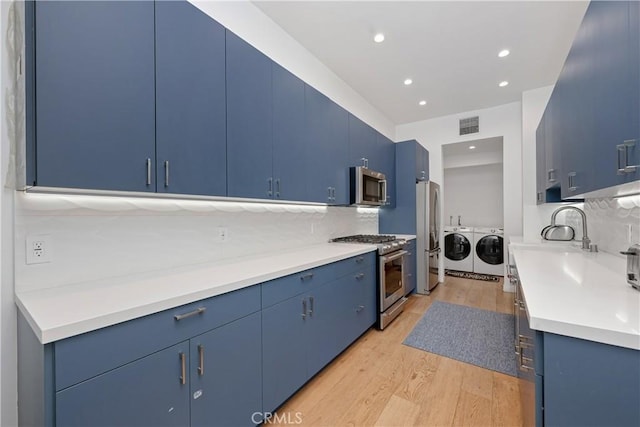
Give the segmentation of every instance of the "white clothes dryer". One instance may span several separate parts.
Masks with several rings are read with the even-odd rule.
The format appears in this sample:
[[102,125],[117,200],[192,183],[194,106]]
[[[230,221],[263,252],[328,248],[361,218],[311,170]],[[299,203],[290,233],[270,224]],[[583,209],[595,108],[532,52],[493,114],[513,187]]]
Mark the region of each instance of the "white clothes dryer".
[[444,226],[444,240],[445,252],[444,265],[445,269],[467,272],[473,272],[474,263],[473,248],[473,228],[461,226]]
[[504,232],[502,228],[494,228],[476,227],[474,230],[474,272],[476,273],[500,276],[504,276],[504,239],[503,241]]

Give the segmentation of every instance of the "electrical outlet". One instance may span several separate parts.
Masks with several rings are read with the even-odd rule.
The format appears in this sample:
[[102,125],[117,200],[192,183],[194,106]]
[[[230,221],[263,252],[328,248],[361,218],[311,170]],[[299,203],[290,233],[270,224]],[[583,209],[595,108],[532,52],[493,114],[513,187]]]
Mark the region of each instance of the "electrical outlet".
[[53,250],[52,245],[52,239],[50,235],[33,235],[31,236],[27,236],[26,241],[26,264],[35,264],[52,262],[52,254]]
[[223,242],[227,241],[229,237],[228,232],[228,228],[226,227],[218,227],[218,240],[222,242]]

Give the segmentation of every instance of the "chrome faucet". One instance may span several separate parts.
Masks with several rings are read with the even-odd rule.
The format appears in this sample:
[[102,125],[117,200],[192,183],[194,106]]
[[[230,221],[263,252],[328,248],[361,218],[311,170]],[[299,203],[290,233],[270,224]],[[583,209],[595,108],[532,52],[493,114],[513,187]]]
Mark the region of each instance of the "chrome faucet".
[[582,249],[587,250],[591,250],[591,242],[588,236],[587,231],[587,220],[584,211],[576,207],[572,206],[563,206],[553,211],[551,218],[551,226],[556,226],[556,218],[557,214],[565,210],[574,210],[578,212],[581,216],[583,228],[582,239]]

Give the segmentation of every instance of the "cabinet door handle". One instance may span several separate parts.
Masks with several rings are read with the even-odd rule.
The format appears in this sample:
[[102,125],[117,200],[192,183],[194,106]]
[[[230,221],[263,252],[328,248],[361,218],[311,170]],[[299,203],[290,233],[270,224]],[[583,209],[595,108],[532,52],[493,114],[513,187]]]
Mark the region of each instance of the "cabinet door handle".
[[315,273],[308,273],[301,276],[300,275],[300,280],[303,281],[313,278],[314,274]]
[[577,174],[576,172],[569,172],[568,175],[568,190],[571,191],[576,191],[578,187],[576,186],[574,181]]
[[206,307],[199,307],[197,309],[187,313],[176,315],[174,315],[174,319],[177,321],[190,317],[204,313],[206,311]]
[[267,194],[270,198],[273,194],[273,179],[271,176],[268,180],[268,189]]
[[198,373],[201,376],[205,375],[204,374],[204,346],[200,344],[198,347],[199,360]]
[[151,185],[151,160],[152,159],[148,158],[146,160],[147,176],[146,185]]
[[181,366],[181,374],[179,378],[180,382],[180,384],[185,385],[186,383],[186,356],[184,352],[180,352],[179,354]]
[[549,169],[547,173],[548,173],[548,181],[551,182],[555,182],[556,180],[557,179],[553,178],[553,175],[555,171],[555,169]]
[[307,306],[306,299],[303,298],[302,301],[302,316],[303,320],[306,319],[307,313]]
[[[629,165],[629,149],[635,147],[636,143],[635,139],[631,140],[626,140],[621,144],[617,146],[618,154],[618,175],[621,175],[629,173],[634,173],[640,165]],[[620,158],[620,153],[622,153],[623,161],[621,165]]]
[[276,197],[279,198],[280,198],[281,189],[281,185],[279,177],[275,182],[276,184]]
[[356,263],[362,263],[364,261],[364,257],[360,256],[355,259]]
[[328,192],[328,201],[331,201],[331,187],[329,187],[327,188]]
[[169,186],[169,162],[168,160],[164,162],[165,174],[165,181],[164,186],[167,187]]
[[365,274],[364,273],[360,273],[354,277],[358,280],[359,280],[363,279],[365,276]]
[[309,312],[308,312],[310,317],[314,316],[313,315],[314,309],[314,298],[315,297],[311,296],[309,298]]
[[363,305],[359,305],[355,310],[356,313],[358,313],[362,311],[365,307]]

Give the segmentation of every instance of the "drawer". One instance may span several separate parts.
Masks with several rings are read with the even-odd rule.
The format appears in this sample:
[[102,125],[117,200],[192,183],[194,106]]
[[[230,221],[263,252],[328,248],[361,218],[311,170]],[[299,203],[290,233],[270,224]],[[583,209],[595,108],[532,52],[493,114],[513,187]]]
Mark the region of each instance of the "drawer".
[[276,279],[266,282],[261,285],[262,289],[262,307],[268,307],[292,297],[308,291],[322,284],[332,280],[336,277],[333,263],[332,263]]
[[[150,354],[260,310],[260,287],[256,285],[232,292],[132,320],[55,342],[54,349],[56,392],[72,385]],[[196,312],[199,309],[205,309],[201,313],[176,320],[175,316]]]
[[336,273],[335,277],[338,278],[354,272],[359,272],[364,270],[368,270],[372,265],[375,266],[376,253],[374,251],[369,253],[363,254],[340,261],[333,264]]

